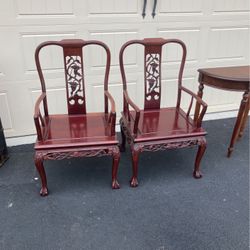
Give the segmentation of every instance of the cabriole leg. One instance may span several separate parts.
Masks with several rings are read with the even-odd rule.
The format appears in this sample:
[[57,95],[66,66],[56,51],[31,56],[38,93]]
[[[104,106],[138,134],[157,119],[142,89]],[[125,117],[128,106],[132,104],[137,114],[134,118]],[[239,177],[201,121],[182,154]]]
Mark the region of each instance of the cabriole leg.
[[35,162],[36,168],[40,176],[41,181],[42,185],[42,187],[40,191],[40,195],[43,196],[47,196],[48,194],[47,182],[46,175],[43,164],[43,158],[39,153],[35,153]]
[[140,150],[135,146],[133,146],[131,147],[132,159],[133,171],[133,175],[130,182],[130,186],[133,187],[137,187],[138,185],[138,178],[137,180],[138,172],[138,163]]
[[196,157],[194,170],[193,173],[193,177],[197,179],[202,178],[202,175],[200,171],[200,163],[203,156],[205,152],[206,148],[206,141],[204,137],[200,143]]
[[118,167],[120,159],[120,152],[118,147],[115,147],[112,154],[113,154],[113,158],[112,173],[112,189],[119,189],[120,187],[119,183],[118,182],[117,177]]

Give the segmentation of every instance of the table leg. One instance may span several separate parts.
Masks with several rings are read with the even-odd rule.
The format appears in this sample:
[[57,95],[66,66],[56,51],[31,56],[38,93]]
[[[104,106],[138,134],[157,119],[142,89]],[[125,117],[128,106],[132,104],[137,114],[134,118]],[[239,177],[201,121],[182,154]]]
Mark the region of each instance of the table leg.
[[243,116],[241,125],[239,134],[238,139],[240,139],[242,137],[245,127],[247,123],[249,111],[250,110],[250,106],[249,97],[248,99],[248,103],[247,103],[245,111]]
[[[197,122],[199,116],[200,110],[200,105],[197,101],[196,103],[195,109],[194,120],[195,121]],[[199,88],[197,95],[201,98],[202,98],[203,94],[204,84],[201,82],[200,81]]]
[[243,117],[246,109],[246,107],[248,104],[249,98],[249,94],[247,90],[243,95],[243,96],[238,113],[238,114],[234,128],[233,133],[231,139],[230,145],[228,149],[228,152],[227,156],[230,157],[232,153],[234,145],[235,142],[239,135],[240,130],[242,126]]

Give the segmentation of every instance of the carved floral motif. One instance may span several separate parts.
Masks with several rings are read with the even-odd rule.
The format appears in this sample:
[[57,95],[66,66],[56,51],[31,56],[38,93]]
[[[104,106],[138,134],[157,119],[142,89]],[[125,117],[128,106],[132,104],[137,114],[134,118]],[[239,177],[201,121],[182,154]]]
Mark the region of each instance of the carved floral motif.
[[144,145],[142,145],[141,150],[142,151],[150,151],[154,152],[168,149],[172,149],[181,148],[190,147],[198,144],[198,140],[196,138],[195,140],[189,139],[191,140],[175,142],[170,142],[158,144]]
[[83,104],[84,100],[83,81],[82,68],[81,57],[79,56],[66,56],[66,70],[68,87],[69,103],[70,105],[74,105],[77,101],[78,103],[79,104]]
[[39,160],[60,160],[73,158],[80,157],[98,157],[110,155],[116,156],[118,154],[119,150],[120,149],[116,146],[105,149],[96,149],[90,150],[92,149],[82,151],[80,150],[71,151],[63,152],[37,152],[35,158]]
[[146,100],[149,101],[154,100],[158,100],[160,97],[160,55],[158,54],[147,54],[146,57]]

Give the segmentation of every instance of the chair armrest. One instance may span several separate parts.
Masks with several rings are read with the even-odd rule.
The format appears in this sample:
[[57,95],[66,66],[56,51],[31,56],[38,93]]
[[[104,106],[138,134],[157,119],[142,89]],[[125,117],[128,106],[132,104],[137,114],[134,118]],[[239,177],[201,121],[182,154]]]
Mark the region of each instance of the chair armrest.
[[35,105],[34,114],[34,120],[37,132],[38,140],[42,140],[43,138],[41,126],[44,127],[45,127],[45,123],[40,111],[40,106],[41,102],[45,99],[46,95],[46,93],[42,93],[37,100]]
[[201,127],[202,121],[204,116],[207,109],[207,104],[197,95],[188,89],[182,86],[180,86],[180,89],[185,92],[192,96],[192,97],[189,109],[187,113],[188,116],[192,105],[192,101],[194,97],[195,98],[198,104],[203,106],[202,110],[199,115],[196,121],[195,120],[197,127]]
[[40,113],[40,105],[42,101],[43,101],[46,96],[46,93],[42,93],[38,98],[35,104],[34,114],[34,118],[38,118]]
[[109,115],[108,118],[108,123],[110,126],[111,132],[110,130],[111,136],[114,136],[115,135],[115,131],[116,117],[115,103],[113,98],[111,94],[106,90],[104,93],[106,97],[107,97],[110,102],[111,106],[111,110]]
[[134,103],[130,98],[127,91],[125,89],[124,91],[124,96],[126,100],[126,101],[136,112],[140,112],[140,110],[137,106],[135,103],[134,105]]
[[[138,129],[138,125],[140,116],[140,110],[137,106],[130,98],[127,91],[125,89],[124,91],[124,101],[126,102],[126,106],[130,106],[135,110],[136,114],[134,122],[134,126],[133,133],[136,134],[137,134]],[[130,121],[130,117],[131,117],[129,109],[127,110],[128,114],[129,121]],[[125,110],[124,111],[125,113]]]
[[197,95],[193,92],[186,88],[182,86],[180,87],[181,89],[182,90],[187,93],[194,97],[202,106],[207,107],[207,104]]
[[110,94],[106,89],[105,94],[109,100],[111,105],[111,112],[113,113],[117,112],[115,110],[115,103],[113,98],[111,94]]

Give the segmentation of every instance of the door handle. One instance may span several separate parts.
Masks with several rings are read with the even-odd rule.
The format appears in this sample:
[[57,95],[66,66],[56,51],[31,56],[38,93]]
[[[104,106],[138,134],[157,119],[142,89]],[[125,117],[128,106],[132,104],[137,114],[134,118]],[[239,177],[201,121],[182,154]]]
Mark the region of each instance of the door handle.
[[152,13],[152,17],[154,18],[156,14],[156,12],[157,0],[154,0],[153,8]]
[[145,18],[146,14],[146,12],[147,0],[144,0],[143,9],[142,13],[142,17]]

